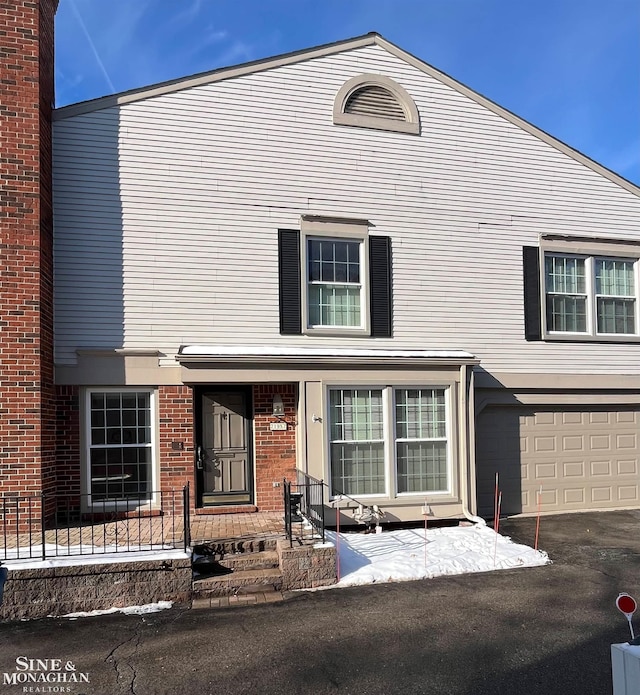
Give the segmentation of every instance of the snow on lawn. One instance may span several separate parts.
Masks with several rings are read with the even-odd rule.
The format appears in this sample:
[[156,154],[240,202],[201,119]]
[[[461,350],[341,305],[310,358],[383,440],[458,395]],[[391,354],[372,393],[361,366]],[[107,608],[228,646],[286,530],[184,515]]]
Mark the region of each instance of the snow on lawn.
[[367,534],[339,534],[327,532],[328,540],[338,547],[340,566],[340,581],[336,586],[340,587],[383,582],[389,582],[488,571],[518,567],[540,566],[550,562],[546,553],[512,542],[510,538],[496,534],[489,526],[476,525],[467,527],[434,528],[427,531],[425,548],[425,529],[401,530]]
[[86,612],[76,612],[63,615],[62,617],[74,620],[80,617],[90,617],[111,614],[119,612],[129,615],[143,615],[171,608],[173,604],[171,601],[158,601],[160,602],[136,606],[132,606],[119,608],[115,607],[109,609],[97,610]]

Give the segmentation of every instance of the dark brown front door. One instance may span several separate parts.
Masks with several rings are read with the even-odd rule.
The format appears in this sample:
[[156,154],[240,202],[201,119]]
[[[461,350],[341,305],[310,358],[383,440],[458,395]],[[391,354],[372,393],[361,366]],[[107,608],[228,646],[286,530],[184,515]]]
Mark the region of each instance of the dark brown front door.
[[203,506],[252,503],[253,473],[250,454],[251,426],[249,415],[247,390],[233,390],[207,391],[202,394],[202,414],[201,441],[197,459],[199,485],[201,489],[200,499]]

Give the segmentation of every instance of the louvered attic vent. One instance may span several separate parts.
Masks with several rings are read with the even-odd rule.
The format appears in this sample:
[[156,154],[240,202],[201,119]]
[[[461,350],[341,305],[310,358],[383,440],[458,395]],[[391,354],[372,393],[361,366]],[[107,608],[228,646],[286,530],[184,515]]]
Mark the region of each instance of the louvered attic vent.
[[349,96],[345,105],[344,112],[347,114],[352,114],[361,116],[378,117],[401,121],[406,121],[406,117],[403,109],[401,105],[391,92],[384,88],[379,86],[367,86],[357,90]]
[[363,74],[348,80],[339,91],[334,102],[334,124],[347,125],[406,133],[420,134],[419,114],[413,100],[403,87],[391,79],[381,75]]

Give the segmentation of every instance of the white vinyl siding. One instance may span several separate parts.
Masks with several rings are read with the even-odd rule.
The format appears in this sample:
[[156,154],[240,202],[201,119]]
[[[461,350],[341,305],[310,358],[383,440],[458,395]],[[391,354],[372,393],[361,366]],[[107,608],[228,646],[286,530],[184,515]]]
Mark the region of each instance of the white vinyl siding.
[[[372,340],[365,336],[313,335],[314,345],[325,347],[462,348],[478,356],[488,371],[640,373],[637,347],[628,344],[525,342],[523,329],[522,245],[537,246],[540,233],[613,237],[637,241],[640,199],[454,90],[374,45],[56,121],[54,127],[56,360],[59,365],[74,365],[77,348],[119,348],[158,350],[171,366],[180,344],[306,345],[311,336],[280,336],[278,326],[277,228],[299,229],[301,213],[370,220],[376,232],[391,236],[393,264],[393,338]],[[347,79],[364,72],[387,75],[409,91],[422,115],[421,136],[333,125],[332,111],[335,95]]]

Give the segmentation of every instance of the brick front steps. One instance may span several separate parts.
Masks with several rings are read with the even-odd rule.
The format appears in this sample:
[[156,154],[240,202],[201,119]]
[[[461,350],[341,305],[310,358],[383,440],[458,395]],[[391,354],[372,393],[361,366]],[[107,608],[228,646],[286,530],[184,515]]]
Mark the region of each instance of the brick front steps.
[[214,569],[220,572],[210,576],[203,574],[194,574],[192,608],[226,607],[264,603],[281,600],[284,593],[294,589],[315,588],[336,583],[336,556],[335,547],[328,545],[296,544],[292,548],[286,539],[249,540],[245,538],[240,541],[232,539],[200,546],[215,563]]

